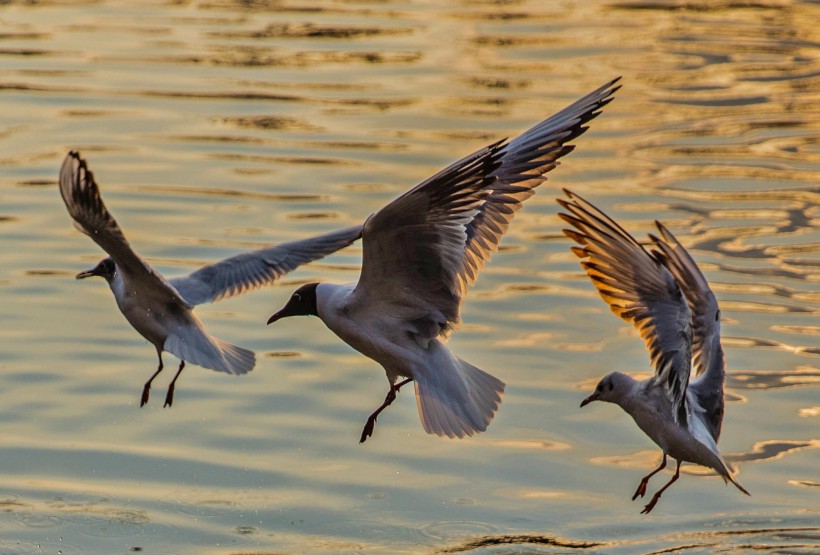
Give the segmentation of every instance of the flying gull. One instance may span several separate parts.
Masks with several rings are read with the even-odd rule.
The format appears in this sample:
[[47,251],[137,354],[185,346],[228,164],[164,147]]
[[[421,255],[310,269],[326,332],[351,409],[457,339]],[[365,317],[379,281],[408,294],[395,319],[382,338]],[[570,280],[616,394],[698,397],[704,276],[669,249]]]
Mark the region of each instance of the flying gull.
[[77,274],[76,279],[98,276],[106,278],[120,310],[132,326],[155,346],[160,365],[144,386],[140,406],[148,402],[151,383],[163,368],[162,351],[170,352],[180,360],[179,368],[168,388],[164,406],[172,406],[176,380],[187,362],[228,374],[246,374],[255,366],[255,354],[251,351],[228,343],[209,335],[193,310],[195,305],[233,296],[269,284],[301,265],[328,255],[350,244],[361,236],[361,225],[325,235],[242,253],[203,267],[186,276],[167,279],[132,250],[121,229],[104,204],[92,172],[77,152],[72,151],[65,158],[60,173],[60,191],[66,206],[78,229],[90,237],[109,255],[94,267]]
[[[677,460],[675,473],[669,482],[656,492],[641,513],[646,514],[653,509],[664,491],[678,479],[682,462],[687,461],[711,468],[749,496],[748,492],[735,478],[717,448],[724,411],[724,386],[725,363],[720,340],[720,311],[715,296],[694,260],[667,228],[655,221],[660,236],[648,235],[652,246],[648,251],[619,225],[600,210],[579,196],[564,190],[569,200],[556,199],[569,213],[558,214],[576,230],[565,229],[564,233],[582,246],[572,248],[601,296],[614,313],[637,328],[646,344],[656,374],[643,382],[619,372],[610,373],[599,382],[594,392],[582,401],[581,408],[593,401],[604,401],[618,404],[662,450],[663,458],[660,466],[642,479],[632,499],[645,495],[649,479],[666,467],[667,455]],[[696,376],[689,380],[693,364]]]
[[460,321],[460,305],[466,291],[498,245],[515,214],[562,157],[575,148],[567,143],[587,130],[585,124],[598,115],[617,89],[616,78],[514,139],[495,142],[458,161],[387,204],[368,218],[363,229],[363,262],[359,282],[345,285],[311,283],[298,288],[284,307],[269,319],[269,324],[287,316],[317,315],[336,335],[359,352],[383,365],[390,387],[384,403],[368,418],[359,441],[363,442],[372,435],[378,414],[392,403],[401,387],[413,380],[420,419],[426,433],[459,438],[486,430],[500,404],[505,385],[502,381],[453,355],[442,342]]

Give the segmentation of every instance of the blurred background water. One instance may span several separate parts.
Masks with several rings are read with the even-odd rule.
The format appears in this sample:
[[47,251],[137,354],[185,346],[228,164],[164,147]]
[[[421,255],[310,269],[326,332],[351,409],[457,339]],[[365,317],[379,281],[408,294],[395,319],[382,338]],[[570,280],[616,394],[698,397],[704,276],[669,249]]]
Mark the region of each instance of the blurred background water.
[[[387,1],[206,1],[195,2],[0,2],[0,553],[519,553],[811,552],[820,550],[820,84],[820,5],[812,1]],[[364,446],[356,443],[366,416],[382,401],[387,385],[382,368],[345,346],[315,318],[291,319],[267,328],[265,321],[304,281],[354,281],[362,254],[358,245],[295,272],[274,287],[197,309],[211,333],[259,353],[257,369],[239,378],[191,366],[181,375],[174,408],[160,407],[170,374],[157,378],[151,403],[139,409],[140,388],[155,367],[154,349],[125,322],[103,281],[76,282],[73,276],[102,258],[102,251],[73,228],[55,185],[65,152],[76,147],[87,157],[111,209],[136,249],[166,275],[181,274],[233,253],[352,225],[456,158],[501,137],[514,135],[618,74],[625,86],[521,213],[463,305],[463,326],[449,344],[455,353],[509,383],[503,405],[487,433],[459,442],[425,435],[419,423],[412,391],[403,391]],[[608,312],[570,253],[553,200],[563,186],[586,196],[642,238],[659,218],[689,247],[713,285],[722,307],[728,368],[726,417],[720,444],[752,498],[692,465],[649,517],[628,496],[659,459],[659,451],[618,408],[607,404],[578,409],[579,400],[609,371],[648,372],[647,354],[635,331]],[[651,482],[650,493],[670,476],[664,473]]]

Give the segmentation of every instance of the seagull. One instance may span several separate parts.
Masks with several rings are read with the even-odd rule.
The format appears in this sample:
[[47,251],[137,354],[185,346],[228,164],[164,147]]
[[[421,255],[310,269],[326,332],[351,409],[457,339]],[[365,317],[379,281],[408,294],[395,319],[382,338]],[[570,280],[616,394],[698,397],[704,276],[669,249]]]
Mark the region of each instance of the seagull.
[[[686,250],[667,228],[655,220],[660,237],[650,234],[651,249],[647,250],[616,222],[580,196],[565,190],[568,200],[556,199],[569,212],[558,215],[576,230],[565,229],[564,233],[582,246],[572,248],[601,296],[614,313],[637,328],[646,344],[656,374],[642,382],[620,372],[609,373],[597,385],[594,392],[582,401],[581,408],[594,400],[615,403],[632,416],[639,427],[663,450],[662,464],[642,479],[632,499],[645,496],[649,479],[666,467],[667,455],[677,460],[676,472],[643,509],[642,514],[647,514],[655,507],[663,492],[679,478],[681,462],[687,461],[711,468],[745,494],[751,495],[735,478],[717,448],[724,412],[724,387],[725,362],[720,340],[720,310],[716,299],[700,269]],[[692,364],[695,368],[695,377],[690,381]]]
[[366,421],[359,443],[372,436],[377,416],[394,401],[401,386],[414,381],[418,412],[423,428],[429,434],[461,438],[486,430],[500,404],[505,383],[452,354],[443,343],[460,320],[460,305],[465,292],[498,245],[515,214],[562,157],[575,148],[567,143],[585,132],[587,122],[597,116],[618,88],[616,78],[511,141],[501,140],[468,155],[392,201],[366,219],[363,231],[363,261],[359,282],[345,285],[309,283],[296,290],[284,307],[269,318],[268,324],[289,316],[314,315],[351,347],[382,365],[390,386],[384,402]]
[[155,346],[159,360],[158,368],[144,385],[140,406],[147,404],[151,383],[163,369],[162,351],[170,352],[180,360],[179,368],[168,388],[164,406],[170,407],[173,402],[175,384],[186,362],[229,374],[245,374],[255,367],[255,355],[252,351],[227,343],[208,334],[193,309],[196,305],[233,296],[273,282],[285,274],[301,265],[332,253],[361,237],[361,225],[305,240],[286,243],[274,247],[242,253],[203,267],[186,276],[167,279],[132,250],[121,229],[104,204],[97,184],[85,160],[75,151],[70,151],[62,164],[59,182],[61,195],[76,227],[100,246],[109,256],[95,266],[76,275],[77,280],[97,275],[106,278],[120,310],[131,325]]

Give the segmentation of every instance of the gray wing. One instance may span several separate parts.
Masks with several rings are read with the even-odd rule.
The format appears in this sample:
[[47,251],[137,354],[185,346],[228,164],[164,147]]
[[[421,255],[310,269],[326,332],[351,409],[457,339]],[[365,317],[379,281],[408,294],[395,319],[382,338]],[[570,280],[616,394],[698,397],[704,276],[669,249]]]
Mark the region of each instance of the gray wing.
[[363,232],[363,267],[356,294],[378,297],[382,301],[408,308],[408,318],[413,318],[420,335],[430,338],[445,333],[460,320],[459,305],[466,290],[475,280],[479,271],[495,250],[523,201],[532,196],[534,188],[546,179],[543,175],[558,164],[557,160],[572,151],[573,147],[565,144],[588,129],[584,124],[598,115],[617,89],[614,85],[616,79],[584,97],[510,142],[502,141],[492,144],[458,161],[399,197],[374,214],[366,221]]
[[569,200],[557,199],[569,213],[558,214],[562,219],[573,226],[575,230],[564,229],[564,233],[582,246],[571,248],[578,257],[584,259],[581,263],[601,296],[614,313],[637,328],[645,342],[655,369],[655,381],[664,387],[673,406],[673,415],[679,425],[687,427],[685,395],[690,373],[692,335],[690,309],[675,278],[655,255],[648,251],[620,226],[597,208],[578,196],[565,190]]
[[696,376],[688,386],[705,412],[704,419],[713,438],[717,441],[720,434],[724,410],[724,392],[725,361],[720,338],[720,310],[716,299],[700,269],[687,251],[667,228],[656,221],[656,225],[660,233],[660,238],[650,235],[656,246],[655,253],[673,275],[686,297],[692,316],[693,340],[692,346],[693,360]]
[[274,247],[242,253],[203,267],[187,276],[171,279],[170,282],[187,302],[194,305],[210,302],[240,294],[255,288],[269,284],[301,265],[321,258],[349,245],[361,237],[362,225],[303,240],[285,243]]
[[164,290],[173,300],[186,304],[169,286],[167,281],[152,268],[133,251],[117,223],[103,202],[93,174],[88,168],[87,164],[76,151],[71,151],[65,158],[60,171],[59,184],[60,192],[68,211],[79,230],[87,235],[101,247],[114,261],[119,269],[137,281],[140,285],[156,292]]

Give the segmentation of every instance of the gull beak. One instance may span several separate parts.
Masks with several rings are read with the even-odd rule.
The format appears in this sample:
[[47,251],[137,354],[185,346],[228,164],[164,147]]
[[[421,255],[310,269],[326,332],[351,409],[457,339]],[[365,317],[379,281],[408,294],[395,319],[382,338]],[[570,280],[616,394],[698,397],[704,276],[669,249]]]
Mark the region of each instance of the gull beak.
[[295,292],[284,306],[277,312],[270,317],[267,322],[268,325],[286,317],[298,316],[307,314],[304,299],[301,295]]
[[79,273],[75,276],[75,279],[82,279],[95,276],[99,276],[100,274],[96,266],[95,267],[83,271]]
[[599,399],[598,395],[595,392],[587,397],[581,402],[580,407],[583,407],[593,401],[595,401]]
[[283,311],[284,313],[284,309],[274,314],[268,319],[267,324],[269,325],[277,321],[284,316]]

